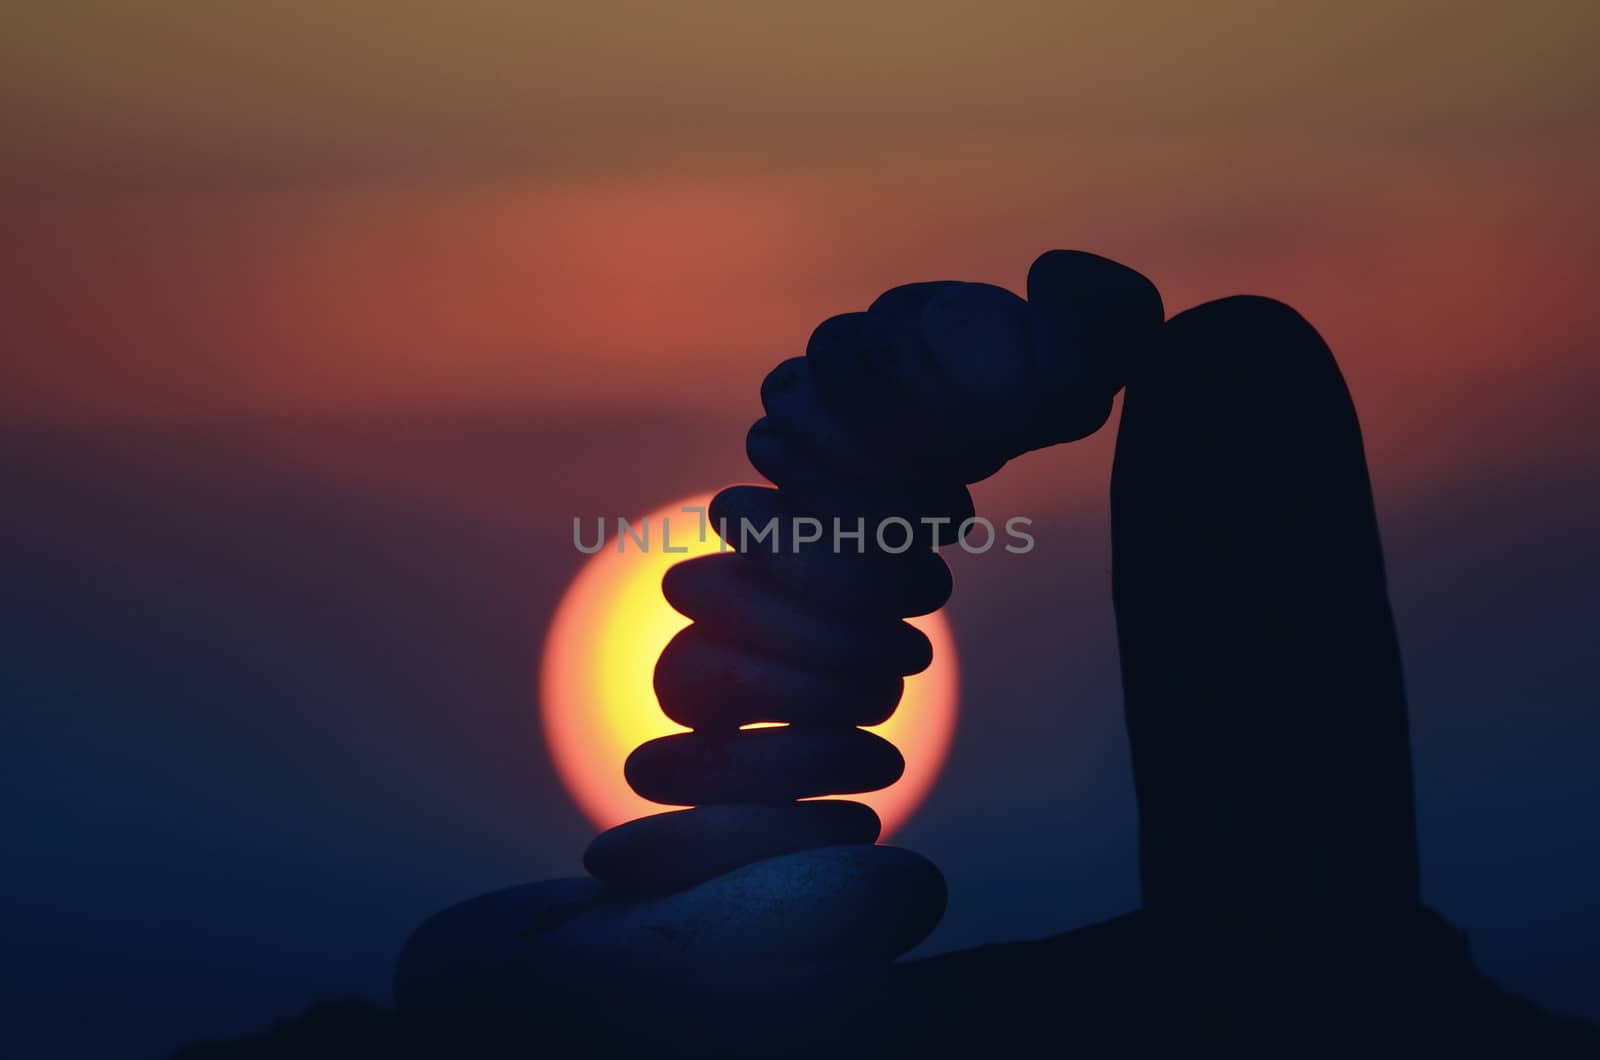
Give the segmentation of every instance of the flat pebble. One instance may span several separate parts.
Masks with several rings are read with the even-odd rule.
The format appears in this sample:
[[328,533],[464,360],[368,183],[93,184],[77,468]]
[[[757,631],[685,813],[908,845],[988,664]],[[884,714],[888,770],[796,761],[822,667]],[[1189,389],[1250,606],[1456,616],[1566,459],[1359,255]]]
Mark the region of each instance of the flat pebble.
[[426,1027],[433,1017],[454,1026],[479,1025],[531,1041],[580,1040],[586,1023],[594,1042],[630,1042],[637,1056],[662,1043],[681,1055],[750,1055],[786,1051],[806,1037],[826,1038],[864,1005],[872,1004],[891,961],[924,939],[939,921],[947,899],[944,879],[928,860],[897,847],[846,845],[818,848],[761,860],[670,895],[648,898],[624,895],[593,880],[556,880],[510,888],[456,905],[430,918],[408,939],[397,964],[393,993],[400,1013]]
[[792,593],[785,592],[767,575],[758,559],[730,552],[693,558],[668,568],[661,587],[668,604],[725,640],[746,645],[778,657],[838,670],[909,675],[925,669],[932,661],[932,647],[925,633],[894,617],[865,622],[848,616],[823,617]]
[[901,552],[890,554],[878,550],[880,526],[865,528],[866,552],[859,552],[853,540],[835,541],[831,526],[795,522],[804,516],[777,490],[754,486],[733,486],[720,491],[710,503],[712,524],[732,549],[758,560],[776,584],[817,606],[857,617],[904,617],[930,613],[947,602],[953,585],[947,564],[926,544],[919,545],[908,528],[895,524],[882,527],[881,543]]
[[679,890],[756,861],[811,848],[848,844],[872,844],[878,837],[881,822],[871,808],[862,803],[840,800],[812,800],[801,802],[710,805],[638,818],[604,832],[592,841],[583,857],[586,869],[599,880],[638,893],[663,893]]
[[659,656],[654,674],[654,689],[663,712],[674,721],[694,729],[734,729],[749,723],[770,722],[856,726],[880,724],[893,713],[903,693],[904,681],[900,675],[881,671],[876,674],[831,670],[788,661],[743,645],[724,641],[697,622],[678,633]]
[[894,783],[904,771],[904,760],[894,745],[873,734],[857,728],[783,726],[730,732],[690,732],[658,738],[640,745],[626,759],[624,770],[628,783],[642,798],[669,805],[744,802],[778,802],[827,795],[873,791]]
[[[843,529],[854,530],[859,517],[869,529],[891,516],[906,517],[917,532],[917,543],[922,546],[956,544],[958,528],[975,513],[971,494],[958,478],[938,478],[937,468],[929,468],[934,477],[921,479],[901,467],[872,479],[873,468],[846,451],[842,460],[819,451],[807,437],[764,416],[750,427],[746,439],[746,454],[755,470],[780,487],[799,511],[819,516],[830,531],[837,516]],[[868,537],[867,548],[876,547]],[[941,521],[926,524],[924,518]]]

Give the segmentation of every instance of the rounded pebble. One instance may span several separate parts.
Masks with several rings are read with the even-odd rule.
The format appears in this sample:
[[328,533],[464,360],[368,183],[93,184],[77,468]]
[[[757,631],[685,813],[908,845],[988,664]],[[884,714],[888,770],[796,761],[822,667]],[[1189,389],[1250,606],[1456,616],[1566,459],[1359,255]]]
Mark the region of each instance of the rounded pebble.
[[759,560],[732,552],[689,559],[666,570],[661,589],[670,606],[724,639],[805,664],[842,670],[909,675],[925,670],[932,660],[932,645],[924,633],[896,617],[867,621],[823,617],[810,610],[792,594],[783,592],[764,572]]
[[930,934],[945,908],[947,886],[929,861],[904,849],[860,844],[824,847],[767,858],[666,896],[628,897],[594,880],[558,880],[519,886],[460,903],[428,919],[408,940],[397,963],[394,990],[397,1007],[406,1017],[446,1017],[457,1027],[479,1025],[517,1029],[533,1042],[549,1038],[553,1013],[569,1014],[560,1029],[591,1027],[595,1042],[621,1037],[647,1053],[652,1043],[671,1043],[683,1055],[750,1055],[753,1042],[794,1042],[819,1029],[843,1024],[851,1011],[871,1002],[890,962]]
[[654,689],[663,712],[674,721],[694,729],[733,729],[755,722],[818,723],[852,726],[880,724],[893,713],[903,693],[904,681],[899,675],[885,672],[875,674],[849,673],[811,668],[720,639],[698,622],[679,632],[661,653],[654,672]]
[[904,760],[894,745],[871,733],[856,728],[783,726],[734,731],[730,733],[692,732],[661,737],[640,745],[626,759],[624,770],[628,783],[641,797],[661,804],[691,806],[712,803],[788,801],[819,796],[874,791],[896,782],[904,771]]
[[597,879],[635,893],[669,893],[766,858],[824,846],[875,843],[881,826],[873,809],[861,803],[841,800],[813,800],[802,802],[711,805],[642,817],[606,831],[593,840],[584,855],[584,867]]
[[[931,613],[947,601],[953,586],[948,565],[926,544],[917,544],[914,524],[887,524],[865,529],[862,545],[850,539],[839,539],[818,519],[796,511],[778,490],[756,486],[732,486],[714,495],[709,510],[712,524],[732,549],[758,560],[776,583],[821,608],[835,609],[847,616],[904,617]],[[898,552],[879,551],[880,543]]]

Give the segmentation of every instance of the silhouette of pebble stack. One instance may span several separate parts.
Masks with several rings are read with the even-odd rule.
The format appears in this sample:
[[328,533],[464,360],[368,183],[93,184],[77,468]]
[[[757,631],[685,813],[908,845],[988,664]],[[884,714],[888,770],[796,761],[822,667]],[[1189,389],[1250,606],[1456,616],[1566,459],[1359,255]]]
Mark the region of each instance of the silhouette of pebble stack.
[[[927,668],[933,656],[928,637],[902,619],[935,611],[950,597],[950,568],[932,551],[926,526],[912,543],[897,535],[886,552],[872,539],[877,516],[861,494],[835,487],[831,495],[792,487],[784,475],[780,488],[732,486],[714,497],[708,516],[732,551],[686,561],[668,570],[662,589],[671,606],[694,620],[662,651],[654,683],[663,712],[693,731],[649,741],[629,756],[625,775],[636,792],[651,801],[696,807],[632,821],[597,837],[584,859],[594,877],[634,890],[658,892],[686,887],[756,861],[812,848],[875,843],[881,825],[865,804],[814,797],[877,791],[899,780],[905,763],[895,746],[860,727],[884,722],[898,706],[906,677]],[[769,418],[784,414],[787,402],[810,385],[803,359],[782,364],[762,387]],[[958,483],[940,514],[957,523],[971,514],[970,499]],[[942,886],[929,865],[930,903],[942,907]],[[834,518],[845,533],[841,549],[834,552]],[[740,728],[753,723],[781,723],[780,727]],[[816,519],[796,530],[795,517]]]
[[[832,517],[852,499],[836,495],[833,510],[823,509],[823,498],[780,489],[736,485],[716,495],[710,509],[711,524],[727,528],[723,540],[738,548],[743,526],[761,530],[776,516],[778,528],[755,545],[746,534],[742,549],[686,561],[668,570],[662,590],[673,607],[694,620],[662,651],[654,683],[663,712],[692,731],[647,742],[629,756],[625,775],[636,792],[653,801],[697,808],[638,819],[597,837],[584,859],[593,876],[631,889],[655,891],[679,889],[761,859],[817,847],[874,843],[881,825],[871,808],[853,801],[796,801],[882,789],[900,778],[905,764],[894,745],[860,728],[887,720],[901,699],[905,676],[924,670],[933,659],[929,640],[902,617],[929,613],[945,603],[951,589],[950,569],[925,545],[896,555],[846,539],[846,552],[832,552]],[[764,387],[769,413],[782,406],[779,392],[803,376],[790,361]],[[796,515],[813,517],[825,528],[821,540],[794,547]],[[867,514],[840,515],[843,529],[873,525]],[[782,723],[781,727],[740,729],[752,723]]]
[[[983,479],[1020,452],[1088,434],[1104,422],[1121,378],[1113,342],[1134,318],[1160,325],[1160,304],[1149,284],[1135,273],[1092,255],[1056,251],[1035,263],[1028,285],[1085,293],[1094,315],[1075,314],[1072,305],[1035,306],[998,287],[957,283],[917,284],[890,290],[867,311],[830,318],[814,332],[805,356],[782,362],[762,384],[764,415],[748,432],[750,462],[778,488],[733,485],[714,497],[708,516],[730,551],[681,562],[666,573],[662,589],[670,605],[693,620],[662,652],[654,685],[664,713],[692,731],[645,742],[630,755],[624,771],[633,790],[650,801],[693,808],[639,818],[597,836],[584,857],[591,876],[628,893],[674,892],[762,860],[820,848],[874,844],[881,826],[872,809],[858,802],[814,798],[879,790],[900,778],[905,764],[895,746],[861,728],[887,720],[900,700],[905,678],[930,665],[931,643],[904,618],[934,612],[952,593],[951,573],[935,546],[952,546],[974,509],[965,484]],[[890,877],[901,926],[885,925],[887,957],[914,945],[942,916],[945,886],[935,867],[908,851],[868,846],[853,868],[858,875]],[[881,899],[883,881],[863,883]]]

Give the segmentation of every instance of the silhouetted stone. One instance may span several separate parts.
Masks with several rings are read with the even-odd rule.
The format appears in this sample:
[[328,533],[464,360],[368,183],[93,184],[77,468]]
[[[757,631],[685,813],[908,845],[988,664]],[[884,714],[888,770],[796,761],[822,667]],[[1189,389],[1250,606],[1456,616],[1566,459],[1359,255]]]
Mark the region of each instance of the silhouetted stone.
[[698,732],[672,735],[648,741],[632,751],[624,766],[629,785],[643,798],[668,805],[693,805],[734,802],[776,802],[817,796],[872,791],[893,783],[903,773],[904,760],[892,744],[864,730],[851,728],[783,726],[722,733]]
[[527,942],[570,918],[594,918],[598,909],[609,908],[608,891],[599,881],[585,877],[547,880],[501,890],[451,906],[425,920],[407,940],[396,965],[393,987],[397,1007],[414,1011],[489,1008],[517,1004],[526,975]]
[[760,389],[761,400],[765,415],[763,419],[774,431],[805,439],[809,450],[824,468],[835,468],[848,465],[851,469],[846,475],[859,474],[880,480],[893,476],[894,466],[880,453],[877,459],[841,429],[833,414],[824,406],[813,382],[805,357],[796,357],[781,362],[764,377]]
[[755,421],[747,431],[745,449],[747,458],[756,471],[777,486],[792,488],[798,484],[814,484],[834,474],[835,461],[832,455],[819,452],[816,442],[809,432],[776,424],[770,417],[764,416]]
[[584,855],[584,866],[597,880],[638,892],[672,892],[765,858],[823,846],[875,843],[881,826],[875,811],[861,803],[839,800],[813,800],[803,802],[711,805],[638,818],[606,831],[594,839]]
[[1269,924],[1264,930],[1331,937],[1378,932],[1418,908],[1418,878],[1405,698],[1359,426],[1340,372],[1319,336],[1293,309],[1264,299],[1235,297],[1186,312],[1169,323],[1163,344],[1129,380],[1112,484],[1114,586],[1127,716],[1140,814],[1141,867],[1146,908],[1196,923]]
[[942,369],[921,328],[921,309],[937,294],[965,286],[957,283],[929,283],[897,288],[880,297],[867,312],[841,315],[824,322],[813,334],[806,353],[809,369],[826,408],[851,430],[862,451],[884,454],[877,459],[893,461],[894,471],[883,478],[936,476],[963,483],[980,481],[997,471],[1010,455],[991,446],[971,446],[972,438],[983,435],[982,411],[965,400]]
[[[821,450],[807,423],[782,422],[765,415],[752,424],[746,435],[746,451],[754,467],[780,488],[820,514],[874,518],[898,513],[918,522],[921,516],[945,516],[956,526],[975,512],[969,490],[957,479],[939,477],[938,468],[927,466],[915,471],[897,471],[890,477],[872,477],[872,467],[862,462],[839,463],[836,455]],[[952,527],[943,527],[940,543],[954,543],[955,537]]]
[[661,586],[669,605],[726,641],[745,644],[777,656],[838,671],[910,675],[927,668],[932,658],[932,645],[922,631],[896,618],[870,622],[822,616],[774,585],[757,558],[727,553],[694,558],[668,568]]
[[842,479],[868,473],[891,482],[930,468],[956,482],[975,482],[993,473],[1005,461],[986,454],[960,454],[941,440],[948,435],[964,436],[958,427],[969,413],[946,379],[932,370],[932,360],[920,329],[921,306],[936,293],[961,285],[942,282],[899,287],[879,298],[869,311],[843,314],[825,320],[811,333],[805,358],[808,381],[837,430],[853,440],[854,461],[862,470],[840,472]]
[[[869,469],[857,464],[842,469],[831,456],[819,455],[804,428],[779,426],[769,417],[761,417],[747,431],[746,452],[753,467],[781,489],[797,510],[818,516],[830,530],[835,516],[846,530],[855,528],[858,519],[870,529],[891,516],[905,517],[916,531],[916,545],[925,548],[956,544],[958,529],[975,514],[971,494],[959,480],[922,479],[903,474],[890,479],[864,477]],[[862,477],[846,478],[851,472]],[[869,538],[867,548],[876,547]]]
[[[793,450],[814,442],[813,459],[823,463],[840,450],[852,454],[857,469],[837,472],[842,479],[872,473],[884,478],[935,476],[966,482],[979,481],[1022,452],[1086,435],[1103,424],[1130,360],[1155,340],[1164,317],[1160,297],[1148,280],[1124,266],[1092,254],[1060,251],[1041,256],[1029,272],[1029,302],[993,285],[942,282],[905,285],[883,293],[866,312],[831,317],[815,330],[808,346],[804,373],[786,361],[764,391],[768,413],[785,426]],[[766,459],[779,445],[762,444]]]
[[1012,292],[990,284],[959,284],[936,294],[923,305],[920,315],[921,337],[933,363],[932,369],[960,399],[964,439],[956,444],[964,451],[992,453],[1007,459],[1029,448],[1038,414],[1039,396],[1035,382],[1036,370],[1029,346],[1028,304]]
[[1027,280],[1030,346],[1041,415],[1027,442],[1031,449],[1084,438],[1102,426],[1108,417],[1114,395],[1161,339],[1165,315],[1161,296],[1153,284],[1140,273],[1112,260],[1081,251],[1057,250],[1043,254],[1031,265]]
[[[737,545],[740,517],[750,520],[752,533],[774,517],[779,520],[778,552],[837,548],[850,554],[899,559],[910,552],[932,552],[935,545],[956,542],[955,529],[974,514],[971,495],[960,483],[929,484],[914,482],[838,484],[831,491],[814,482],[779,489],[753,484],[731,485],[714,497],[711,517],[719,534],[725,525],[730,532],[729,544]],[[806,538],[791,537],[796,517],[812,518],[821,523],[821,537],[813,540],[817,527],[805,527]],[[893,518],[910,525],[893,533],[878,534],[878,525]],[[753,550],[765,555],[772,551],[772,538],[763,538]]]
[[[596,909],[594,917],[578,916],[525,935],[536,947],[553,953],[569,949],[575,962],[592,962],[597,967],[660,964],[693,981],[720,966],[738,967],[744,959],[836,961],[845,958],[890,960],[916,945],[931,931],[943,911],[946,895],[943,877],[931,863],[915,853],[896,847],[853,844],[813,849],[757,861],[682,892]],[[609,948],[621,961],[593,960],[598,953],[585,955],[592,943],[598,952]]]
[[757,560],[778,586],[821,609],[834,608],[855,619],[903,617],[932,613],[948,600],[953,584],[947,564],[925,546],[904,545],[913,535],[897,524],[884,529],[883,540],[891,550],[906,549],[889,555],[877,550],[878,527],[865,528],[869,552],[857,552],[854,542],[844,541],[844,551],[837,551],[832,526],[795,523],[796,517],[806,517],[774,490],[756,486],[733,486],[719,492],[710,503],[711,523],[731,548]]
[[893,713],[903,691],[903,679],[894,673],[830,672],[779,659],[750,648],[720,640],[696,622],[677,634],[660,655],[654,674],[654,686],[662,711],[674,721],[694,729],[733,729],[754,722],[828,723],[849,726],[880,724]]
[[[406,943],[396,967],[395,996],[401,1014],[449,1042],[444,1030],[496,1026],[495,1039],[543,1047],[580,1042],[586,1031],[590,1049],[627,1040],[636,1056],[644,1045],[687,1056],[746,1056],[785,1052],[813,1037],[831,1038],[839,1025],[876,998],[889,961],[926,937],[943,913],[946,886],[937,869],[919,855],[893,847],[846,844],[766,858],[671,895],[620,900],[596,881],[556,880],[510,888],[453,906],[424,922]],[[570,898],[587,890],[594,899],[574,913]]]

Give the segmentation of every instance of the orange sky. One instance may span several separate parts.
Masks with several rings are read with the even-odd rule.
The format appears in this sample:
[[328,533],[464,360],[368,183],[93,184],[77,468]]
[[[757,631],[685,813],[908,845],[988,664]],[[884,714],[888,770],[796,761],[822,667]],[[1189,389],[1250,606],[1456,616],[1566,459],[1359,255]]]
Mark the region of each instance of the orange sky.
[[1077,0],[817,0],[795,5],[745,0],[537,2],[475,0],[409,5],[370,0],[151,0],[25,0],[8,6],[0,36],[0,130],[6,179],[32,187],[308,182],[357,177],[409,180],[419,173],[542,175],[658,165],[663,152],[695,157],[710,146],[801,158],[831,157],[846,143],[895,139],[917,146],[1000,130],[1065,136],[1188,135],[1333,142],[1578,143],[1593,139],[1600,12],[1590,0],[1543,0],[1515,5],[1476,0],[1216,0],[1204,4],[1151,0],[1091,4]]
[[428,12],[357,2],[253,5],[83,3],[14,12],[4,45],[1,350],[0,421],[31,425],[495,411],[544,419],[706,413],[749,405],[767,365],[800,351],[813,324],[906,280],[955,276],[1019,286],[1031,257],[1050,246],[1083,247],[1123,259],[1157,281],[1171,310],[1239,290],[1275,294],[1297,304],[1332,341],[1374,436],[1420,467],[1513,419],[1565,418],[1595,384],[1596,325],[1586,309],[1599,239],[1595,5],[1379,4],[1059,5],[1032,4],[806,5],[508,5],[478,0]]

